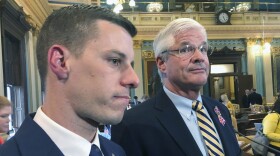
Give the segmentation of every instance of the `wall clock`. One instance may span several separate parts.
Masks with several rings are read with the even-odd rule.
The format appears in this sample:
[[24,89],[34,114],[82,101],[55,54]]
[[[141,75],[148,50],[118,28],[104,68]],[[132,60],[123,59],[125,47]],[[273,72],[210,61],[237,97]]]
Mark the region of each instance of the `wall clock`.
[[216,13],[216,23],[222,25],[228,25],[232,24],[230,22],[231,17],[231,13],[226,10],[222,10]]

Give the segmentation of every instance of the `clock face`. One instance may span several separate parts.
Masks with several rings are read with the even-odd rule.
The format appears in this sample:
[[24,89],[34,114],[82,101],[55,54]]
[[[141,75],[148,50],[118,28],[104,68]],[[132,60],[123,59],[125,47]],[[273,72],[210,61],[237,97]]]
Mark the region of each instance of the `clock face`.
[[218,17],[220,22],[223,23],[224,23],[228,22],[229,18],[228,14],[223,12],[221,13],[220,13]]
[[229,25],[231,24],[230,21],[231,16],[230,18],[231,14],[226,10],[223,10],[219,11],[217,14],[216,12],[216,16],[215,20],[216,18],[216,23],[218,24],[225,25]]

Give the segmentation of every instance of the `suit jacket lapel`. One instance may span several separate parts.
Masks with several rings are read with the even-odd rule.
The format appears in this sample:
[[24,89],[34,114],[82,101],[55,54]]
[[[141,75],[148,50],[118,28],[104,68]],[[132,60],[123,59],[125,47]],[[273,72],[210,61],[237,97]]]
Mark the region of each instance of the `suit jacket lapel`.
[[100,135],[99,136],[100,145],[103,155],[106,156],[124,156],[126,155],[122,148],[118,145],[114,143],[106,138]]
[[[202,155],[193,137],[187,127],[184,121],[180,115],[180,114],[172,102],[168,97],[163,90],[156,96],[156,102],[155,107],[156,111],[156,115],[158,119],[162,125],[174,139],[181,149],[186,155]],[[189,150],[192,149],[191,151]]]
[[107,146],[107,143],[106,145],[104,138],[103,140],[102,136],[99,135],[100,145],[102,152],[104,156],[113,156],[116,154],[114,153],[113,152],[109,146]]

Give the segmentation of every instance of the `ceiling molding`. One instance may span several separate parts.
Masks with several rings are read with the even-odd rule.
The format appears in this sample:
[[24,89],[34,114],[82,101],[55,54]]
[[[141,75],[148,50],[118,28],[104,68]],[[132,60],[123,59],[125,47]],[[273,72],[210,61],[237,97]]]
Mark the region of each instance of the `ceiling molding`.
[[15,0],[15,1],[19,6],[23,8],[23,10],[27,17],[27,20],[32,26],[33,27],[37,29],[41,27],[47,16],[52,12],[52,8],[49,6],[48,1],[44,0],[31,0],[33,1],[27,0]]
[[270,13],[258,13],[260,12],[237,14],[236,12],[233,16],[232,21],[231,20],[232,25],[217,25],[215,22],[215,14],[210,12],[211,13],[196,13],[192,14],[180,13],[149,13],[140,12],[136,13],[120,13],[125,17],[131,21],[136,27],[138,31],[138,35],[134,38],[141,40],[153,40],[159,31],[166,25],[173,20],[179,18],[191,18],[196,20],[204,26],[207,31],[209,39],[228,39],[247,38],[262,37],[263,33],[265,34],[265,37],[274,38],[280,38],[280,14]]

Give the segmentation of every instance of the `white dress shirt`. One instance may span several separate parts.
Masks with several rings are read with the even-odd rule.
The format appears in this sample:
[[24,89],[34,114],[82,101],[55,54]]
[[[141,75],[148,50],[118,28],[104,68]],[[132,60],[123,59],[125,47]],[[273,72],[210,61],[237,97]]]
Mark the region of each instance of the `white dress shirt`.
[[[164,86],[163,87],[163,88],[168,97],[169,97],[179,112],[188,128],[197,144],[203,155],[204,156],[208,156],[207,148],[205,144],[204,140],[200,131],[197,121],[196,113],[192,108],[192,100],[189,99],[178,95],[173,93],[170,91]],[[202,99],[200,93],[197,99],[198,101],[202,102]],[[210,120],[213,122],[208,113],[206,109],[205,110],[206,115],[210,118]],[[221,142],[218,134],[217,133],[219,142]],[[216,132],[217,132],[216,128],[214,127]]]
[[63,127],[51,119],[42,111],[41,107],[39,107],[34,118],[34,120],[48,135],[51,139],[58,147],[65,156],[88,156],[90,152],[91,148],[91,145],[94,144],[100,149],[100,144],[98,135],[96,135],[92,143],[80,136],[74,133]]

